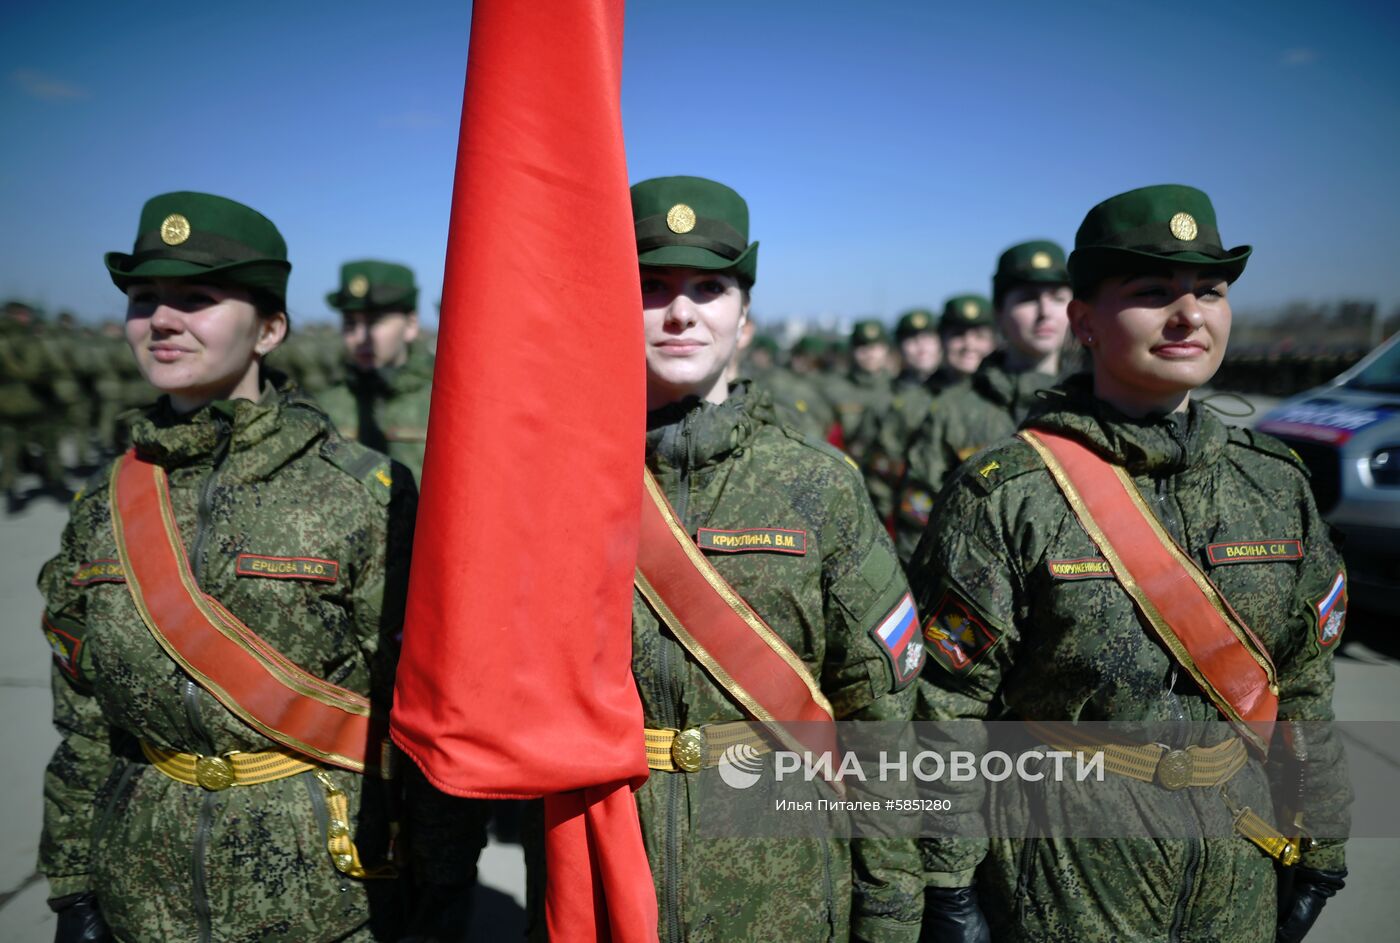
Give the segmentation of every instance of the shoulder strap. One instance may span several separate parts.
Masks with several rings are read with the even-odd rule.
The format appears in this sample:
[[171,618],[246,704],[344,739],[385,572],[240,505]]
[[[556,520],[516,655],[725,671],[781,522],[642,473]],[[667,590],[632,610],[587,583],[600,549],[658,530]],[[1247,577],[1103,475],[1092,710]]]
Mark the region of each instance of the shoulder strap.
[[133,449],[113,464],[110,501],[113,531],[131,597],[145,625],[166,653],[227,709],[262,734],[284,746],[330,764],[361,772],[377,764],[382,733],[378,719],[372,720],[369,699],[310,674],[280,653],[197,585],[178,532],[164,469],[139,458]]
[[[774,733],[795,749],[826,753],[834,747],[833,709],[799,657],[705,558],[681,523],[650,471],[646,471],[635,585],[668,628],[705,669],[754,719],[770,724]],[[787,732],[780,725],[802,721]]]
[[1133,600],[1147,624],[1220,711],[1260,753],[1266,754],[1278,708],[1278,691],[1275,668],[1265,647],[1195,562],[1174,541],[1151,510],[1124,469],[1109,462],[1075,439],[1038,429],[1018,433],[1040,456],[1084,529],[1108,561],[1117,580]]

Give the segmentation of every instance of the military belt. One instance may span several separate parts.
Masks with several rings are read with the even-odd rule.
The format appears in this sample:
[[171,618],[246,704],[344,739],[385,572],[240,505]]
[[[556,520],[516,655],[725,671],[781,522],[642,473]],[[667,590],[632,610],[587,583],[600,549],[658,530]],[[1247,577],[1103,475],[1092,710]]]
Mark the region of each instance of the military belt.
[[653,770],[691,772],[718,766],[727,750],[737,745],[745,744],[753,748],[752,754],[770,753],[771,747],[761,734],[759,725],[744,721],[737,721],[699,726],[678,730],[673,728],[645,729],[644,734],[648,765]]
[[371,869],[363,864],[350,832],[348,798],[323,768],[291,754],[276,750],[260,752],[232,752],[217,756],[207,756],[165,750],[142,741],[141,751],[158,771],[176,781],[215,792],[234,786],[250,786],[275,781],[311,771],[325,790],[329,820],[327,827],[327,849],[335,868],[348,876],[363,879],[394,878],[398,871],[391,862]]
[[1050,727],[1028,722],[1028,727],[1039,735],[1049,734],[1046,745],[1069,752],[1103,754],[1105,769],[1114,774],[1157,785],[1172,792],[1189,787],[1220,787],[1220,792],[1233,817],[1234,830],[1285,867],[1296,865],[1307,842],[1305,837],[1289,838],[1248,807],[1240,807],[1231,800],[1223,787],[1247,762],[1248,752],[1243,742],[1233,738],[1212,747],[1190,746],[1184,749],[1174,749],[1158,743],[1138,745],[1093,741],[1075,736],[1070,725],[1057,724]]
[[1170,791],[1191,787],[1219,786],[1229,781],[1246,764],[1248,753],[1243,741],[1233,738],[1211,747],[1189,746],[1184,749],[1174,749],[1160,743],[1132,744],[1098,741],[1078,733],[1074,725],[1059,723],[1046,725],[1028,721],[1027,727],[1054,749],[1074,753],[1102,754],[1106,771],[1143,782],[1154,783]]
[[211,791],[219,791],[234,786],[252,786],[290,777],[319,767],[290,753],[277,750],[261,752],[233,752],[218,756],[206,756],[165,750],[142,741],[141,751],[156,769],[171,779],[190,785],[196,785]]

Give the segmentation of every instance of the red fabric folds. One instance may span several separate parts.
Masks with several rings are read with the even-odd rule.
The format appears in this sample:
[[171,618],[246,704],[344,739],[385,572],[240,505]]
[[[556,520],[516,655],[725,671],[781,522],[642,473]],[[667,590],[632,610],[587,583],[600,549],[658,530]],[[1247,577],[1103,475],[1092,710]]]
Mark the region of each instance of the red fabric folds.
[[438,787],[452,794],[487,798],[546,796],[550,926],[554,941],[655,939],[657,914],[653,887],[630,790],[647,777],[640,704],[631,674],[631,605],[641,493],[645,401],[639,289],[619,104],[624,3],[619,0],[566,0],[545,4],[477,0],[474,8],[430,423],[403,645],[392,717],[392,737]]

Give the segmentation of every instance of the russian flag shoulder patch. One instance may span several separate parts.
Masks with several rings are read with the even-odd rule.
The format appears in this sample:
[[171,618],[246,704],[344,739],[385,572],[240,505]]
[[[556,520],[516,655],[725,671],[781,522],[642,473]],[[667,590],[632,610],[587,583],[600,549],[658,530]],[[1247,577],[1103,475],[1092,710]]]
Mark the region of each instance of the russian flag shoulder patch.
[[889,661],[895,680],[895,690],[901,690],[920,673],[924,660],[925,647],[918,633],[918,616],[911,594],[906,592],[890,612],[870,629],[870,634]]
[[1317,636],[1319,645],[1325,648],[1334,644],[1342,633],[1345,621],[1346,599],[1345,574],[1339,571],[1323,598],[1316,603],[1317,619]]

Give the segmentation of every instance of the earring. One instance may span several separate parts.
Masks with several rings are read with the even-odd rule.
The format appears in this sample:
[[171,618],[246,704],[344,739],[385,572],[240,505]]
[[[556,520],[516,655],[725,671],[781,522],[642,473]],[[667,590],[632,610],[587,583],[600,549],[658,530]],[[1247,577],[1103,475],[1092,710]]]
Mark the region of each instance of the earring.
[[1084,340],[1086,346],[1094,344],[1094,338],[1092,334],[1086,334]]

